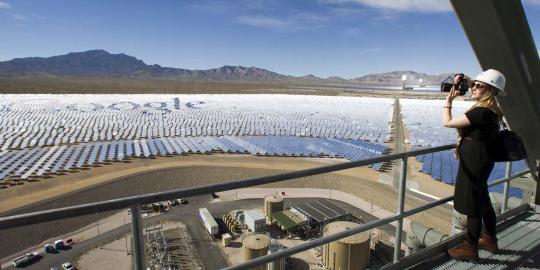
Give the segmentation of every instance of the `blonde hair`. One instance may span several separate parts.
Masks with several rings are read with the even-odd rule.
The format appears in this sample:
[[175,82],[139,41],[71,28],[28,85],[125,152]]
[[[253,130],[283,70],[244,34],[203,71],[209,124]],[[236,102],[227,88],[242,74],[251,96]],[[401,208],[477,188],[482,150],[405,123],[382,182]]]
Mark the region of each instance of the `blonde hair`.
[[503,112],[502,111],[498,105],[496,100],[495,97],[497,93],[497,90],[491,86],[490,87],[489,85],[487,94],[483,95],[469,110],[471,110],[476,107],[483,107],[491,109],[491,110],[497,114],[498,121],[501,121],[503,116]]

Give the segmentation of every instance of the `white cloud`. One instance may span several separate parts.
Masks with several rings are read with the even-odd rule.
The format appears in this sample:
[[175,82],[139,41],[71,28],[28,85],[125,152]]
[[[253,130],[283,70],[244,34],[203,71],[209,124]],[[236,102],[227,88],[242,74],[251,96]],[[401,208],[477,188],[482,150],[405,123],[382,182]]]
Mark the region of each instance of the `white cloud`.
[[540,5],[540,0],[525,0],[525,2],[531,4],[536,5]]
[[310,29],[324,27],[326,22],[328,21],[328,18],[316,14],[304,12],[299,13],[295,13],[287,17],[276,17],[264,15],[247,15],[241,16],[236,19],[237,22],[243,24],[258,27],[267,28],[278,31],[294,31],[306,29]]
[[377,53],[382,51],[382,48],[364,48],[366,49],[361,49],[354,51],[354,54],[358,54],[356,55],[363,54],[370,54]]
[[240,23],[252,26],[262,27],[269,28],[280,28],[285,27],[290,25],[289,21],[285,21],[280,19],[267,16],[259,15],[257,15],[253,16],[241,16],[236,19]]
[[276,3],[274,1],[268,0],[243,0],[241,3],[241,8],[245,9],[246,10],[255,10],[263,12],[267,12],[274,11]]
[[[324,2],[331,3],[354,3],[363,5],[371,7],[377,9],[388,10],[402,12],[423,12],[427,13],[446,12],[453,10],[450,4],[449,0],[324,0]],[[528,0],[531,1],[539,1],[537,0]]]
[[29,20],[29,17],[24,15],[18,14],[11,14],[11,18],[17,21],[25,21]]
[[391,21],[398,20],[400,17],[400,12],[395,10],[392,10],[386,9],[381,11],[379,15],[381,16],[372,18],[373,23],[374,22],[385,21]]
[[299,12],[301,13],[296,13],[288,18],[288,21],[295,25],[299,28],[305,29],[306,28],[319,28],[325,26],[325,24],[329,21],[328,17],[312,13],[304,12]]
[[48,18],[43,16],[32,14],[27,14],[29,15],[24,14],[20,14],[12,13],[14,14],[10,14],[10,18],[19,22],[38,21],[42,21],[47,19]]
[[363,29],[359,28],[351,28],[346,30],[345,29],[344,33],[350,36],[359,37],[359,36],[363,36],[365,33],[365,31]]
[[269,12],[275,10],[275,3],[270,0],[243,0],[239,1],[215,0],[200,0],[195,2],[195,4],[188,5],[187,8],[192,11],[205,14],[225,14],[234,13],[240,11],[246,11]]
[[8,3],[6,2],[0,2],[0,9],[6,9],[11,7],[12,6]]
[[221,1],[215,1],[212,0],[208,1],[199,1],[192,5],[188,5],[188,9],[195,11],[199,13],[208,14],[217,14],[226,13],[231,11],[231,5]]
[[340,8],[336,8],[332,9],[332,12],[339,17],[347,19],[348,18],[353,18],[364,17],[369,14],[369,11],[365,9],[354,8],[344,7],[338,7]]

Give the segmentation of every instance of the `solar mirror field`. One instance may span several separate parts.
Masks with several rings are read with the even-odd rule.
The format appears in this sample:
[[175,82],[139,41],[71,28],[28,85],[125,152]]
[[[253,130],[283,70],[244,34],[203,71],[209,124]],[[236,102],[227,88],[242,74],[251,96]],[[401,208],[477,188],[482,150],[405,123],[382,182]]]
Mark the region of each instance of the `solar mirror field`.
[[[351,160],[359,160],[384,155],[390,151],[395,100],[389,98],[292,95],[122,95],[0,95],[0,187],[9,187],[13,181],[21,181],[94,166],[99,163],[135,158],[143,158],[173,155],[205,153],[241,153],[272,156],[341,158]],[[443,128],[440,122],[441,100],[399,99],[399,108],[408,137],[404,142],[414,149],[454,143],[456,136],[454,129]],[[421,172],[428,174],[434,179],[449,184],[454,184],[458,164],[449,151],[416,157],[423,164]],[[497,164],[490,179],[501,178],[504,174],[504,164]],[[461,113],[471,106],[471,102],[462,101],[455,104],[456,113]],[[517,162],[512,170],[519,171],[525,167],[524,162]],[[382,170],[384,163],[372,165],[374,170]],[[519,196],[521,191],[512,189],[510,195]]]

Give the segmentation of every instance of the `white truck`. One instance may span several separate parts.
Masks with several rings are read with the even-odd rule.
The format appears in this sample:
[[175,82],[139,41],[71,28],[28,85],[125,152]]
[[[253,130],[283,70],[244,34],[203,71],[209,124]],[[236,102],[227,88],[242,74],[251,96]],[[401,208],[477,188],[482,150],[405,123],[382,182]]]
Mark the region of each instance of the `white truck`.
[[20,267],[25,265],[37,259],[39,255],[40,254],[36,252],[32,252],[18,257],[13,260],[12,265],[15,267]]
[[213,236],[217,235],[219,232],[218,224],[210,213],[207,208],[200,208],[199,211],[199,215],[203,224],[210,235]]

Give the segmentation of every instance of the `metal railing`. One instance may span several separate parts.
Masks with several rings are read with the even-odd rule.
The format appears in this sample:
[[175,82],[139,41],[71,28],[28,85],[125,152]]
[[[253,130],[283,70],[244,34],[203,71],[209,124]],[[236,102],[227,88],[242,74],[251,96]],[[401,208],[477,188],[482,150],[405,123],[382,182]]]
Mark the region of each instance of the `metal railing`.
[[[135,269],[144,269],[144,255],[140,209],[141,205],[184,197],[188,197],[278,182],[337,171],[384,162],[401,159],[401,170],[398,194],[398,206],[397,213],[388,217],[376,220],[345,231],[316,239],[264,256],[239,264],[224,268],[229,270],[236,269],[247,269],[282,258],[344,238],[359,233],[393,222],[397,221],[394,249],[394,262],[398,262],[400,253],[403,223],[403,219],[453,200],[453,196],[445,198],[405,211],[404,206],[407,176],[407,158],[414,156],[454,149],[455,145],[441,146],[382,156],[368,159],[324,166],[303,170],[247,179],[167,191],[128,197],[54,209],[4,217],[0,217],[0,230],[65,218],[85,215],[100,212],[130,208],[132,215],[132,223]],[[493,182],[489,186],[505,183],[504,194],[505,202],[508,198],[509,181],[530,172],[528,169],[510,176],[510,164],[507,168],[506,177]],[[506,210],[506,203],[503,202],[503,211]]]

